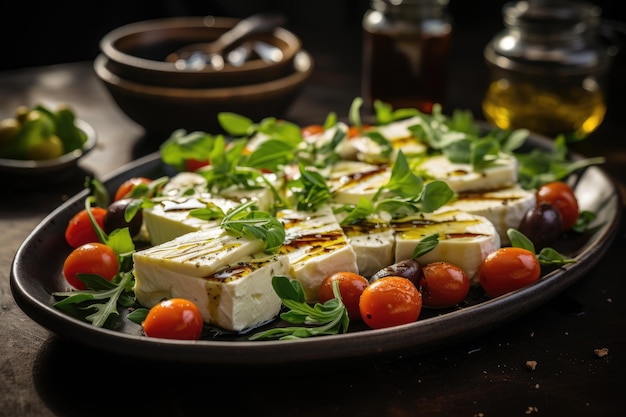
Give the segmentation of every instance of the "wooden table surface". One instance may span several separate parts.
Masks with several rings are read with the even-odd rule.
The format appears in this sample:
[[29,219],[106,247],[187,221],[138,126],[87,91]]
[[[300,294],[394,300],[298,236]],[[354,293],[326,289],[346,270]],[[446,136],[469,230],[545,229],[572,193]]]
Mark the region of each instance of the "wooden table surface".
[[[626,372],[626,229],[623,224],[604,258],[584,277],[548,303],[501,328],[427,354],[374,363],[363,363],[354,369],[320,369],[317,373],[277,375],[270,371],[243,379],[236,374],[215,376],[207,369],[160,369],[158,364],[136,361],[60,339],[25,315],[13,300],[9,284],[10,264],[21,242],[46,215],[82,188],[83,176],[75,175],[53,185],[25,185],[1,175],[2,195],[0,205],[0,416],[17,416],[206,415],[250,415],[260,413],[281,416],[488,416],[618,416],[626,414],[623,396]],[[159,139],[145,136],[143,130],[118,110],[94,74],[89,61],[0,72],[0,116],[9,115],[20,104],[69,102],[80,116],[94,126],[99,136],[98,147],[80,163],[82,169],[100,177],[157,148]],[[355,30],[344,33],[302,33],[303,43],[316,60],[316,71],[286,117],[301,124],[322,122],[330,110],[346,116],[352,99],[360,94],[360,34]],[[461,25],[452,52],[447,109],[468,108],[480,119],[480,102],[486,76],[481,54],[487,30],[471,30]],[[616,63],[610,82],[609,109],[603,126],[573,149],[587,156],[605,156],[604,169],[621,184],[626,184],[626,136],[624,132],[624,58]],[[609,355],[599,358],[593,351],[598,348],[609,348]],[[525,367],[528,359],[538,362],[534,372]]]

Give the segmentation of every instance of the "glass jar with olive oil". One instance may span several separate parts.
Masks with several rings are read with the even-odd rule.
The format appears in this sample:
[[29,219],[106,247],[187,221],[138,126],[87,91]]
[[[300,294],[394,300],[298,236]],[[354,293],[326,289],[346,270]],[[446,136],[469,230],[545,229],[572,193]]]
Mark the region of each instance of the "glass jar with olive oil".
[[525,128],[552,137],[563,134],[579,139],[584,138],[601,124],[606,113],[605,94],[605,80],[610,58],[607,46],[602,43],[597,32],[600,8],[589,3],[569,0],[523,0],[504,4],[503,11],[505,29],[496,35],[486,47],[484,53],[490,72],[490,82],[482,104],[485,118],[502,129]]

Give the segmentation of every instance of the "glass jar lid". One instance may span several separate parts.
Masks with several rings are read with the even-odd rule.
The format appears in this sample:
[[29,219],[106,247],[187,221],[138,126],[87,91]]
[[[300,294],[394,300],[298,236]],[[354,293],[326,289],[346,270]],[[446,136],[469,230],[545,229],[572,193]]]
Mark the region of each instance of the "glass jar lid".
[[538,73],[548,70],[571,74],[584,73],[594,71],[602,71],[608,67],[609,56],[605,46],[600,42],[597,30],[601,10],[598,6],[582,1],[560,0],[521,0],[521,1],[505,3],[502,12],[505,29],[494,37],[485,49],[485,57],[488,62],[501,68],[532,73]]

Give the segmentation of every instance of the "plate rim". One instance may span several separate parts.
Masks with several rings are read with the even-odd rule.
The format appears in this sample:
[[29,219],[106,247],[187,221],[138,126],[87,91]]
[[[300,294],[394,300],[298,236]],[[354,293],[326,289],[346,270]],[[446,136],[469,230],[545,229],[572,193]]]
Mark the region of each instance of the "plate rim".
[[[598,166],[586,168],[597,170],[611,188],[610,199],[614,206],[614,213],[609,222],[602,225],[590,238],[579,255],[579,261],[551,271],[534,284],[505,295],[468,307],[400,326],[384,329],[360,331],[337,335],[286,341],[271,340],[265,341],[234,341],[212,340],[184,341],[152,338],[93,326],[67,315],[51,306],[51,298],[46,302],[30,293],[18,271],[20,262],[28,247],[48,225],[72,205],[83,202],[88,190],[79,192],[46,216],[26,238],[18,248],[11,265],[10,285],[13,296],[20,308],[33,320],[54,333],[67,339],[99,349],[130,357],[167,362],[215,366],[217,368],[240,366],[253,368],[286,365],[296,363],[300,365],[368,358],[383,358],[418,355],[450,344],[454,341],[483,333],[521,316],[543,304],[582,277],[600,261],[618,232],[622,214],[620,208],[623,203],[615,180]],[[131,162],[108,174],[102,181],[109,187],[117,187],[123,180],[140,172],[163,166],[158,151]],[[552,141],[532,133],[529,139],[533,145],[550,149]],[[583,157],[572,153],[571,159],[579,159]],[[522,307],[514,301],[525,300]]]

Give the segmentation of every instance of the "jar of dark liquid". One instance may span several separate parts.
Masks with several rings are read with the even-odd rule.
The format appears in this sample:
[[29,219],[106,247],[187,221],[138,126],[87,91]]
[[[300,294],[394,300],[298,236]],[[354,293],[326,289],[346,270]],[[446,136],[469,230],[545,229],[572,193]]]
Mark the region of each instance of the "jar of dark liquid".
[[600,40],[597,30],[600,8],[585,2],[567,0],[529,0],[506,3],[503,8],[504,30],[496,35],[486,47],[484,54],[491,76],[490,84],[483,100],[483,112],[486,119],[502,129],[525,128],[552,137],[563,134],[580,139],[596,129],[603,120],[606,110],[604,85],[610,57],[607,46]]
[[363,19],[364,38],[362,92],[365,106],[371,109],[375,99],[390,104],[394,108],[416,108],[425,113],[430,113],[434,103],[443,103],[447,78],[447,60],[452,34],[452,26],[450,18],[446,12],[447,0],[371,0],[371,9],[367,11]]

